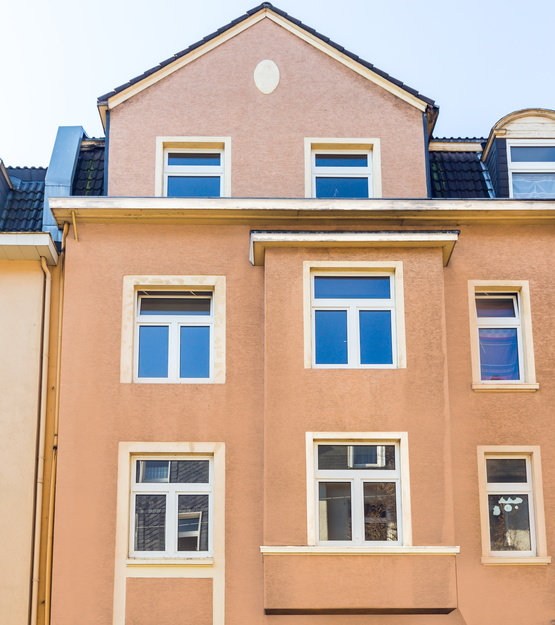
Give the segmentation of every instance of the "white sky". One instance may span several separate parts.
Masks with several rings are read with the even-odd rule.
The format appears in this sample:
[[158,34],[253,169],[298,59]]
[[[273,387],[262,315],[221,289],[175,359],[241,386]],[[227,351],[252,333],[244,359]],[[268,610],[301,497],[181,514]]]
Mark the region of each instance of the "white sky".
[[[486,136],[496,121],[511,111],[530,107],[555,108],[554,0],[437,0],[430,2],[413,0],[276,0],[276,6],[432,99],[441,107],[435,136]],[[0,156],[8,166],[47,166],[58,125],[82,125],[90,136],[104,136],[96,106],[96,98],[152,67],[256,6],[257,0],[66,0],[5,1],[0,9],[2,76],[0,84]]]

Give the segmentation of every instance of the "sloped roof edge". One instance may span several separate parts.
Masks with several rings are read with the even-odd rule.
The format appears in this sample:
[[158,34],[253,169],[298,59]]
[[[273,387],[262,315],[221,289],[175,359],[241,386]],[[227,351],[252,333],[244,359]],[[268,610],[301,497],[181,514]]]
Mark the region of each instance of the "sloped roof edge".
[[320,43],[324,52],[334,54],[338,60],[353,62],[364,70],[363,75],[385,88],[395,93],[400,91],[406,94],[405,100],[424,111],[431,108],[436,109],[434,116],[427,111],[429,120],[437,118],[437,107],[434,101],[349,51],[343,47],[269,3],[264,2],[233,21],[143,73],[111,91],[99,97],[97,103],[104,124],[106,109],[114,107],[186,64],[186,57],[192,56],[192,60],[219,45],[265,17],[273,18],[278,23],[285,21],[292,26],[291,32],[298,35],[305,34],[309,43]]

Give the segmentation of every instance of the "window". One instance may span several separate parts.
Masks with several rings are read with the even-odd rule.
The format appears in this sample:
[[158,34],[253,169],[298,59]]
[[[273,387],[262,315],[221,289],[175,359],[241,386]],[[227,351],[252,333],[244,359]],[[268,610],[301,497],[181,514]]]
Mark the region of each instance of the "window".
[[316,544],[331,546],[337,545],[366,546],[385,544],[403,544],[402,530],[401,479],[399,441],[389,440],[354,442],[337,440],[314,442],[314,473],[316,485]]
[[130,552],[131,557],[210,557],[212,552],[213,484],[212,458],[176,456],[172,458],[134,458],[132,465],[131,525]]
[[367,138],[305,138],[305,198],[378,198],[382,197],[381,178],[380,139]]
[[155,291],[139,290],[137,294],[136,317],[136,380],[142,382],[207,382],[213,380],[214,349],[214,328],[213,293],[209,291]]
[[529,288],[527,282],[492,281],[484,282],[469,281],[469,294],[471,309],[471,347],[473,363],[473,390],[515,390],[535,391],[538,387],[535,380],[535,373],[530,310]]
[[552,141],[509,141],[507,145],[508,149],[509,181],[511,197],[518,199],[532,199],[555,198],[555,146]]
[[164,159],[164,195],[171,197],[220,197],[224,195],[223,157],[223,150],[178,149],[174,148],[165,150]]
[[332,368],[381,368],[396,367],[395,338],[395,300],[393,275],[384,273],[362,274],[347,274],[341,273],[325,274],[313,273],[311,291],[313,363],[315,367]]
[[320,198],[365,198],[372,197],[372,151],[348,151],[342,150],[332,152],[314,151],[312,157],[313,197]]
[[479,447],[478,452],[481,499],[482,532],[484,559],[486,564],[492,564],[491,559],[514,559],[545,557],[545,521],[543,511],[543,492],[541,486],[539,447],[524,448],[512,447],[497,448],[493,447]]

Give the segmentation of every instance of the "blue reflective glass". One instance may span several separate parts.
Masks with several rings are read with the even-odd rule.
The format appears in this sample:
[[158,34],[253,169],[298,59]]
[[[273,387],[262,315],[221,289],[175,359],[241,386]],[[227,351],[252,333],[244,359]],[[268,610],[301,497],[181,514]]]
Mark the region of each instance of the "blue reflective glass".
[[534,147],[511,147],[511,162],[555,162],[555,146],[536,146]]
[[139,326],[139,355],[138,376],[141,378],[168,378],[168,350],[169,326]]
[[368,187],[368,177],[355,178],[339,177],[316,177],[316,198],[369,198]]
[[368,159],[367,155],[361,154],[337,155],[331,154],[317,154],[315,157],[315,163],[316,167],[367,167],[368,163]]
[[210,378],[210,328],[203,326],[182,326],[180,329],[180,378]]
[[481,380],[519,380],[518,344],[517,331],[515,328],[488,328],[486,329],[479,329],[479,341],[481,372]]
[[168,153],[168,166],[220,166],[220,161],[221,155],[218,153]]
[[168,176],[167,197],[220,197],[220,176]]
[[348,364],[347,336],[347,311],[318,311],[315,311],[315,332],[316,364]]
[[318,299],[390,299],[390,278],[386,276],[366,277],[349,277],[317,276],[314,280],[314,296]]
[[506,317],[515,318],[514,299],[481,298],[477,298],[476,303],[477,317],[481,318],[494,317]]
[[360,311],[359,316],[360,340],[361,364],[393,364],[392,345],[391,316],[391,311]]

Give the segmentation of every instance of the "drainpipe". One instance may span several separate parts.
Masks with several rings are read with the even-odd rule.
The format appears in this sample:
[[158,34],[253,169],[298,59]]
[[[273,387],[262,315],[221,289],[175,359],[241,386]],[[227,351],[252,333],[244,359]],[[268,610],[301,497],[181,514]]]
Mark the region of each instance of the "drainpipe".
[[35,625],[37,621],[38,609],[39,572],[43,491],[44,476],[47,396],[49,360],[50,315],[52,276],[48,268],[45,257],[41,257],[41,267],[44,273],[45,279],[43,309],[43,320],[41,385],[39,415],[39,433],[37,467],[35,514],[35,529],[33,553],[31,607],[31,625]]
[[62,242],[62,247],[59,260],[59,298],[57,348],[56,381],[53,449],[50,483],[46,553],[45,590],[45,625],[50,625],[52,567],[53,533],[55,494],[57,463],[59,412],[60,390],[62,333],[65,266],[65,245],[70,223],[66,222],[63,229]]

